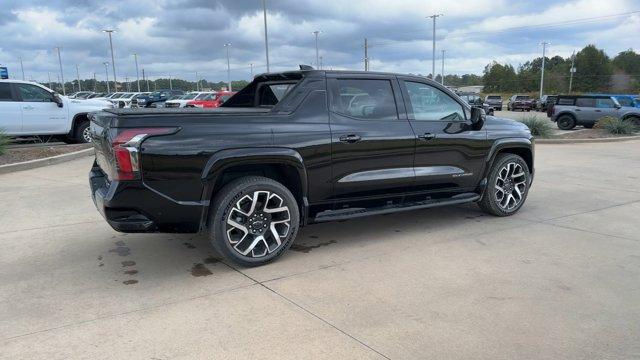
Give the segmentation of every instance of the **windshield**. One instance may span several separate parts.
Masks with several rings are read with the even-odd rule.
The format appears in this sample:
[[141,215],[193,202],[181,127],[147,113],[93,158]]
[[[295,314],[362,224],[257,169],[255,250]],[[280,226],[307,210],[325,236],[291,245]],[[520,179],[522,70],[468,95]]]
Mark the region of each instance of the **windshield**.
[[195,100],[202,100],[206,98],[208,98],[206,97],[212,94],[202,93],[196,96]]
[[200,95],[197,93],[189,93],[184,95],[179,99],[184,100],[191,100],[195,99]]
[[120,98],[124,95],[126,94],[122,93],[115,93],[111,98],[111,99],[115,99]]
[[518,96],[517,95],[516,100],[528,100],[529,98],[529,96]]

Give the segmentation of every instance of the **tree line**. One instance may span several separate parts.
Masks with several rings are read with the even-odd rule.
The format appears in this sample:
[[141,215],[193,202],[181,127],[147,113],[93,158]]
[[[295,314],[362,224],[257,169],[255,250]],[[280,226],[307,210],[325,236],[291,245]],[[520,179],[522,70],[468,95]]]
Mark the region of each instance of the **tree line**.
[[[640,93],[640,55],[631,49],[619,53],[612,59],[602,50],[593,45],[587,45],[573,56],[566,58],[559,56],[545,57],[544,82],[544,93],[550,94],[561,93],[568,93],[570,81],[572,91],[581,93],[590,92],[633,93]],[[496,92],[539,92],[542,66],[542,57],[539,57],[520,65],[516,68],[509,64],[501,64],[494,61],[485,67],[482,79],[485,93]],[[572,82],[570,70],[573,62],[574,71]]]

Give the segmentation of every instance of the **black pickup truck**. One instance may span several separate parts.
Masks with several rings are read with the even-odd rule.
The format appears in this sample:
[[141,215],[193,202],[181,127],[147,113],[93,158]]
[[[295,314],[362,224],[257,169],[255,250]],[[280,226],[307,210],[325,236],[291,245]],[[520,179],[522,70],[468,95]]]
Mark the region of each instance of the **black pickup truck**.
[[476,202],[488,213],[498,216],[512,215],[524,204],[533,176],[533,139],[527,127],[515,121],[486,116],[481,108],[471,107],[449,90],[437,83],[422,77],[366,72],[305,70],[261,75],[217,109],[111,109],[92,114],[90,130],[97,158],[89,175],[93,199],[98,209],[114,229],[124,232],[179,232],[208,234],[215,249],[229,260],[244,266],[260,265],[275,259],[291,246],[300,227],[307,224],[438,206]]

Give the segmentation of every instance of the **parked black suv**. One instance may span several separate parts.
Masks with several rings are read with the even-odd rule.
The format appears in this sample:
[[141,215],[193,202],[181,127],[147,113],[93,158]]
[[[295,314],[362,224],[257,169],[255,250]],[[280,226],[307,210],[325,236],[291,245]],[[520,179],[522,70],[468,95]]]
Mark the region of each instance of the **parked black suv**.
[[184,91],[180,90],[165,89],[161,90],[155,91],[149,94],[141,95],[132,100],[132,107],[163,107],[165,101],[170,99],[175,96],[180,96],[184,95]]
[[483,101],[481,97],[477,93],[463,92],[456,92],[457,95],[470,106],[482,107],[487,115],[494,116],[494,108],[487,103]]
[[556,101],[558,97],[557,95],[543,95],[536,103],[536,110],[545,112],[548,110],[549,106],[552,106]]
[[498,111],[502,111],[503,105],[503,100],[501,96],[499,95],[487,95],[485,98],[485,102],[496,110]]
[[483,109],[468,105],[452,92],[438,83],[422,77],[380,73],[306,70],[261,75],[217,109],[115,109],[92,114],[90,130],[97,158],[89,175],[93,198],[98,209],[114,229],[125,232],[200,232],[208,234],[215,249],[226,258],[245,266],[260,265],[277,258],[291,246],[300,227],[307,224],[445,205],[477,202],[484,211],[497,216],[508,216],[518,211],[525,201],[533,176],[533,139],[527,127],[516,121],[485,116]]

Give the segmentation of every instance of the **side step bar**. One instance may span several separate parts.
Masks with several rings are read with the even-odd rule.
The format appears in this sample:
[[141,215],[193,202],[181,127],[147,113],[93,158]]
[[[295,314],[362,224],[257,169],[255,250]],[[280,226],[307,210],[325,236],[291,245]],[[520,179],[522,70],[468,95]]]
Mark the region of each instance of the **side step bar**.
[[462,204],[472,202],[478,201],[481,196],[475,193],[468,193],[455,196],[451,198],[420,201],[416,202],[411,202],[395,205],[389,205],[373,208],[350,208],[339,210],[329,210],[318,213],[317,216],[310,222],[322,222],[344,220],[373,215],[378,215],[422,209],[441,206]]

